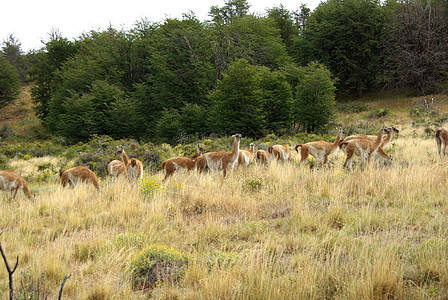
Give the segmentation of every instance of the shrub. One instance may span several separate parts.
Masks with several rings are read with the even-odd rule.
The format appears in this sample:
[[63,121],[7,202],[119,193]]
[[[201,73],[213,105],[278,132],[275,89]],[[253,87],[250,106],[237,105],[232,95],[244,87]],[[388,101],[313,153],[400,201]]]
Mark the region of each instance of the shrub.
[[387,109],[375,109],[369,113],[368,117],[372,119],[375,118],[384,117],[382,116],[390,115],[390,111]]
[[157,181],[154,177],[143,177],[141,181],[141,185],[140,189],[144,196],[151,197],[157,191],[161,188],[161,183]]
[[4,123],[2,127],[1,129],[0,127],[0,138],[5,139],[6,139],[14,134],[12,128],[6,123]]
[[153,244],[142,250],[133,257],[127,269],[127,271],[131,278],[134,288],[140,289],[151,288],[162,283],[175,282],[183,276],[186,268],[190,260],[189,256],[173,248],[160,244]]

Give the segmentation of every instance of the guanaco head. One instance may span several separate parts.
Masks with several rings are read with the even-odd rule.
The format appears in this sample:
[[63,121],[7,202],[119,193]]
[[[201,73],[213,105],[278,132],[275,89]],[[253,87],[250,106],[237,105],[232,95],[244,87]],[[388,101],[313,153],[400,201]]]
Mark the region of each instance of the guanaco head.
[[198,144],[197,147],[197,154],[202,154],[206,152],[205,148],[201,145]]
[[137,165],[137,160],[134,158],[132,158],[130,162],[130,164],[133,168],[134,167]]
[[124,154],[124,149],[122,145],[121,146],[117,146],[117,149],[115,155],[118,156],[122,156],[123,152]]
[[399,133],[399,130],[396,128],[392,126],[393,127],[388,127],[387,129],[392,133]]
[[346,134],[343,130],[343,129],[341,126],[338,130],[338,133],[342,139],[342,136],[345,136]]
[[241,140],[242,139],[242,135],[238,133],[231,136],[237,140]]

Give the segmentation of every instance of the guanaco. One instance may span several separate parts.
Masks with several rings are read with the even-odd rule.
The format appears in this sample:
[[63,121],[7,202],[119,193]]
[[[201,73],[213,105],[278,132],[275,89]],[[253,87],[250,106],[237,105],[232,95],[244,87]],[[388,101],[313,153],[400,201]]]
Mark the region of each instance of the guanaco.
[[283,145],[273,145],[275,146],[271,146],[268,148],[268,152],[272,155],[279,161],[283,161],[283,162],[292,160],[292,154],[288,147],[289,146]]
[[23,177],[11,170],[2,170],[0,173],[0,190],[9,191],[11,195],[11,199],[14,200],[16,196],[19,189],[22,189],[25,195],[31,200],[35,200],[35,195],[31,193],[25,180]]
[[60,177],[62,186],[65,187],[68,185],[72,188],[80,182],[90,183],[98,190],[100,190],[99,180],[93,171],[91,171],[88,167],[82,166],[77,166],[60,172]]
[[165,173],[165,178],[162,180],[165,180],[172,175],[175,171],[188,171],[196,169],[204,170],[200,167],[204,167],[202,165],[200,166],[197,165],[197,160],[202,154],[206,152],[203,146],[197,144],[197,150],[195,154],[191,158],[187,157],[174,157],[164,161],[161,166]]
[[[385,152],[383,148],[390,143],[395,133],[399,133],[398,129],[392,126],[385,129],[389,131],[388,132],[384,137],[381,145],[376,152],[378,155],[387,160],[391,160],[391,156],[390,156]],[[374,135],[358,134],[360,135],[355,135],[347,137],[342,141],[346,142],[357,139],[367,139],[373,142],[374,142],[378,136]],[[341,142],[339,146],[345,153],[345,147],[343,143]]]
[[116,156],[120,156],[122,158],[126,171],[128,178],[131,183],[132,184],[136,183],[138,179],[142,179],[143,177],[143,166],[139,159],[134,158],[130,159],[129,158],[124,149],[123,146],[118,147],[117,145],[117,150],[115,154]]
[[242,165],[247,167],[253,160],[255,155],[255,145],[254,143],[250,143],[250,146],[249,150],[245,149],[240,149],[239,153],[238,162],[237,161],[238,166]]
[[353,156],[356,155],[361,157],[361,164],[364,165],[365,160],[369,164],[372,154],[376,152],[382,144],[383,138],[384,133],[388,134],[389,130],[384,128],[384,124],[380,129],[377,136],[375,142],[368,139],[355,139],[347,141],[343,141],[339,144],[343,147],[345,147],[346,157],[343,167],[346,168],[348,163],[352,170],[352,164]]
[[260,164],[266,164],[270,162],[270,155],[268,151],[266,150],[257,150],[256,155],[256,162]]
[[343,133],[344,135],[342,128],[339,128],[335,141],[332,143],[323,140],[311,142],[304,144],[297,144],[295,147],[296,152],[299,152],[297,148],[300,148],[301,159],[299,163],[300,164],[306,160],[310,155],[320,160],[324,165],[327,161],[329,156],[337,153],[339,149],[339,143],[341,140]]
[[228,152],[224,151],[217,151],[205,153],[204,156],[206,160],[207,166],[210,170],[217,171],[223,171],[223,178],[225,178],[229,170],[233,169],[238,159],[239,153],[239,148],[240,142],[242,138],[241,134],[235,134],[231,136],[234,138],[232,151]]
[[440,158],[442,158],[442,153],[444,157],[448,139],[448,129],[446,128],[440,128],[436,130],[435,137],[437,145],[438,151]]

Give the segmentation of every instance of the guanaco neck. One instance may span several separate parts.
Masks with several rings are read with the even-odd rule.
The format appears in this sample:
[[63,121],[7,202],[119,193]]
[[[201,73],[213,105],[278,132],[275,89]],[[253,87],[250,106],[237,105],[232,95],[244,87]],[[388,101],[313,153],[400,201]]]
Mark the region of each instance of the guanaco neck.
[[234,160],[238,159],[239,151],[240,138],[239,140],[236,136],[234,139],[232,152],[231,153],[231,158],[236,159]]
[[195,160],[196,159],[203,154],[201,153],[195,153],[191,158],[191,160]]
[[373,143],[374,149],[375,149],[379,147],[382,143],[383,139],[383,134],[384,128],[382,127],[379,132],[376,140],[374,144]]
[[255,146],[256,145],[252,144],[250,146],[250,151],[252,154],[253,157],[255,154]]
[[26,182],[23,181],[22,183],[23,189],[24,192],[29,199],[32,199],[34,196],[30,191],[26,183]]
[[130,160],[129,158],[124,150],[124,148],[121,155],[123,161],[126,166],[128,166],[130,164]]
[[341,135],[342,135],[340,130],[338,130],[338,133],[336,138],[334,142],[333,143],[333,147],[338,147],[339,143],[341,139]]

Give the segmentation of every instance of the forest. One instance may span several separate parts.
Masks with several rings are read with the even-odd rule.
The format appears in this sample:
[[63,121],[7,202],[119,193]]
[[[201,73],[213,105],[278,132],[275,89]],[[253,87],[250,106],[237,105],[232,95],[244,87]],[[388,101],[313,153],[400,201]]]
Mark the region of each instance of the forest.
[[448,86],[448,8],[446,1],[394,0],[382,2],[375,0],[324,0],[313,12],[303,3],[297,11],[290,11],[280,5],[255,14],[249,14],[250,3],[245,0],[226,0],[223,6],[211,6],[208,20],[201,21],[191,12],[184,14],[182,19],[167,19],[158,23],[140,19],[129,31],[110,27],[102,31],[90,31],[71,41],[54,29],[41,48],[23,54],[19,39],[11,35],[2,45],[0,59],[0,108],[14,99],[21,85],[32,84],[32,96],[39,119],[50,134],[62,137],[68,143],[87,141],[94,135],[108,135],[115,139],[131,138],[143,141],[153,140],[175,144],[191,137],[222,136],[238,132],[252,138],[259,138],[271,133],[282,134],[301,131],[324,133],[334,126],[334,112],[337,99],[347,98],[386,91],[396,91],[410,95],[423,95],[445,92]]

